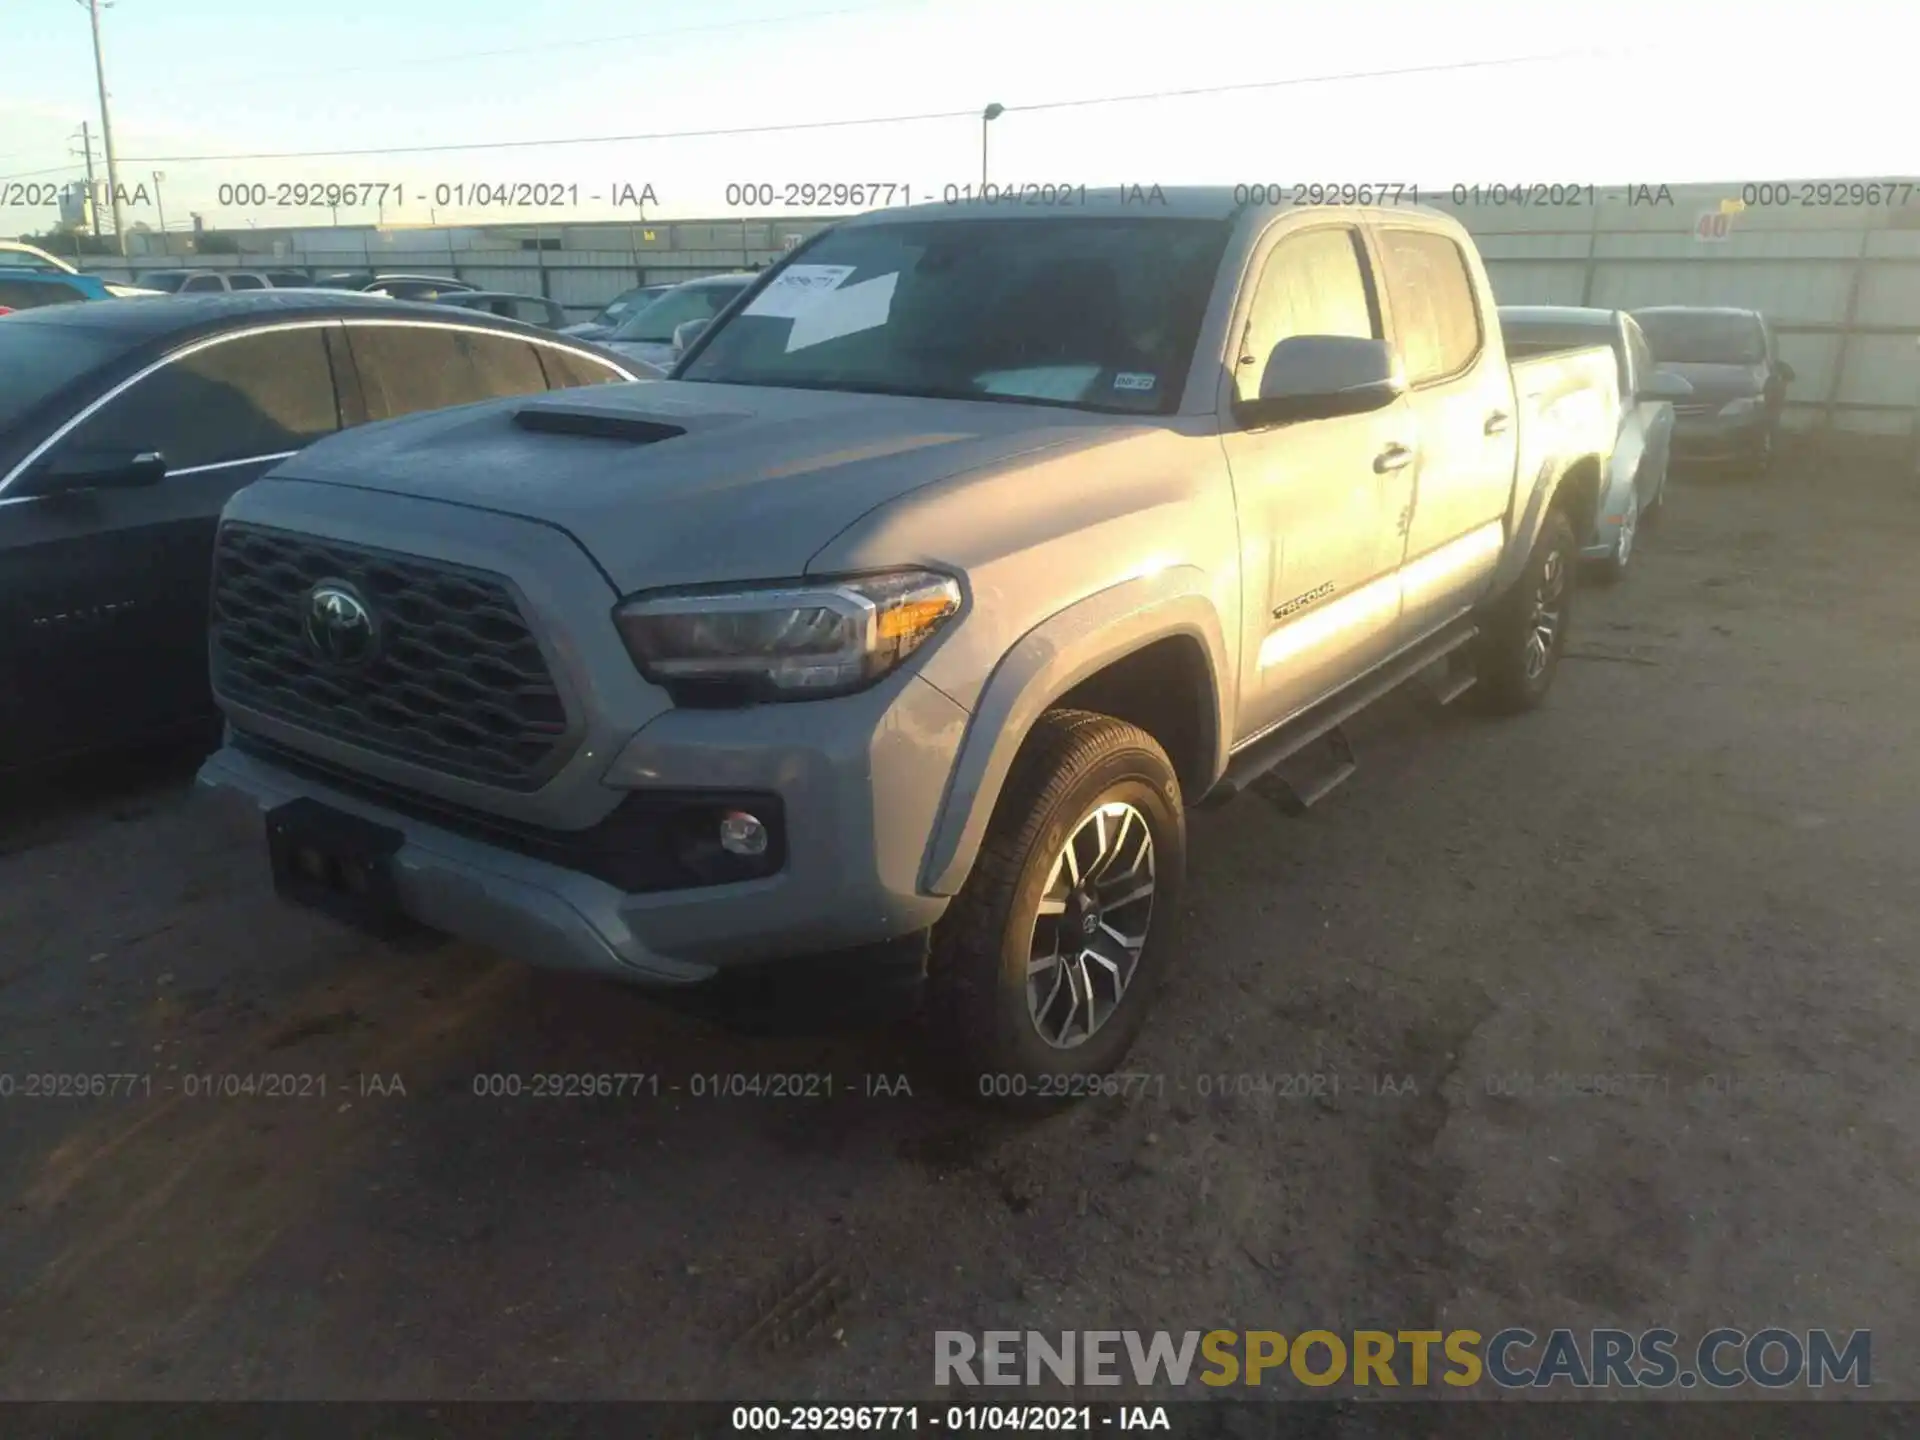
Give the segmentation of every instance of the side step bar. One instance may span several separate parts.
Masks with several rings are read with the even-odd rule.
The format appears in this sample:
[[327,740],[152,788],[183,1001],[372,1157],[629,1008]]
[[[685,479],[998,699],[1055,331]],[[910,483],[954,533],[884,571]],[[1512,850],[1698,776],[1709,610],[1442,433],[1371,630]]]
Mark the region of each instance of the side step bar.
[[[1355,765],[1352,749],[1340,727],[1344,722],[1431,666],[1450,658],[1480,633],[1473,617],[1466,617],[1387,661],[1343,689],[1231,756],[1225,775],[1194,805],[1196,809],[1215,808],[1241,795],[1281,763],[1320,739],[1328,737],[1334,766],[1327,774],[1302,789],[1274,777],[1260,789],[1294,813],[1310,806],[1353,773]],[[1452,699],[1472,684],[1470,671],[1464,685],[1455,679],[1434,693]]]

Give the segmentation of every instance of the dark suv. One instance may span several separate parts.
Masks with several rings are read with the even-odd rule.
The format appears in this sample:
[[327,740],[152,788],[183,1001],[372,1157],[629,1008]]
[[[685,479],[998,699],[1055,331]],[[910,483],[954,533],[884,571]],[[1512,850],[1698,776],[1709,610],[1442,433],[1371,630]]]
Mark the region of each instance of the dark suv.
[[1760,312],[1738,308],[1661,306],[1631,311],[1648,341],[1658,367],[1684,377],[1694,388],[1694,396],[1675,403],[1674,459],[1683,461],[1730,463],[1760,474],[1772,466],[1787,386],[1796,378],[1793,368],[1779,358],[1776,333]]

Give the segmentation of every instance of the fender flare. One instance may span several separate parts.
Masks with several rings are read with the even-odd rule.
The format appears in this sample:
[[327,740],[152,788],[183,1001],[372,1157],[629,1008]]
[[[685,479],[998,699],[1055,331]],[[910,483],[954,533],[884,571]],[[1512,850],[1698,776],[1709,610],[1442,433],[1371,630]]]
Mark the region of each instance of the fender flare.
[[[1601,486],[1606,484],[1606,456],[1589,453],[1558,460],[1551,456],[1542,465],[1513,527],[1507,547],[1489,583],[1487,594],[1490,601],[1502,596],[1520,578],[1549,512],[1567,477],[1584,464],[1593,463],[1599,468]],[[1576,535],[1576,544],[1585,544],[1585,534]],[[1594,517],[1588,516],[1587,523],[1589,531]],[[1596,494],[1596,503],[1605,496]]]
[[1213,713],[1213,774],[1225,769],[1228,721],[1222,699],[1224,683],[1234,672],[1206,573],[1194,566],[1176,566],[1114,585],[1070,605],[1034,627],[1010,648],[991,673],[966,728],[921,866],[921,890],[932,895],[956,895],[970,873],[1013,761],[1042,713],[1076,685],[1107,666],[1158,641],[1188,636],[1201,646],[1211,679],[1211,694],[1205,698]]

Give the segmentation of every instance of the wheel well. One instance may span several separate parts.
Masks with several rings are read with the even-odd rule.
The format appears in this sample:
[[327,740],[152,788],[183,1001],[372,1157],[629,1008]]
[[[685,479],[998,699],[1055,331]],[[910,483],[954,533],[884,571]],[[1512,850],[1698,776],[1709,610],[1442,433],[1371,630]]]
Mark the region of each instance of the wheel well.
[[1601,470],[1598,460],[1589,456],[1577,461],[1562,477],[1552,498],[1552,507],[1563,511],[1567,516],[1578,541],[1584,542],[1596,524],[1601,496]]
[[1212,782],[1216,755],[1215,709],[1210,700],[1216,683],[1201,644],[1189,636],[1170,636],[1134,651],[1078,683],[1055,701],[1052,708],[1074,708],[1099,712],[1135,725],[1154,737],[1166,752],[1186,794],[1193,801]]

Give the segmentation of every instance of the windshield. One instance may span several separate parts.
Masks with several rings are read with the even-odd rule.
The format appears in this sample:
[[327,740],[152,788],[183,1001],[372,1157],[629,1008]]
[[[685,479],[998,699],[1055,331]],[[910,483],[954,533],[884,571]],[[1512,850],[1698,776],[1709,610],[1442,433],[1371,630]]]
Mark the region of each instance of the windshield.
[[1757,318],[1751,315],[1644,311],[1634,314],[1658,362],[1756,365],[1765,359],[1764,333]]
[[831,232],[776,276],[754,301],[712,336],[678,378],[698,381],[975,398],[1043,400],[1106,411],[1166,413],[1176,406],[1229,229],[1222,220],[1076,218],[885,223]]
[[621,341],[670,344],[676,326],[691,320],[712,318],[738,295],[748,282],[735,283],[692,283],[674,288],[632,314],[618,326],[610,338]]
[[24,269],[47,274],[69,274],[76,273],[72,267],[63,262],[30,250],[0,247],[0,268]]
[[636,309],[667,293],[668,287],[651,286],[633,289],[622,293],[611,301],[593,317],[592,323],[605,326],[612,326],[629,317]]
[[0,386],[0,429],[10,426],[47,398],[128,348],[125,340],[116,336],[105,336],[28,314],[0,318],[0,375],[7,376],[7,383]]

